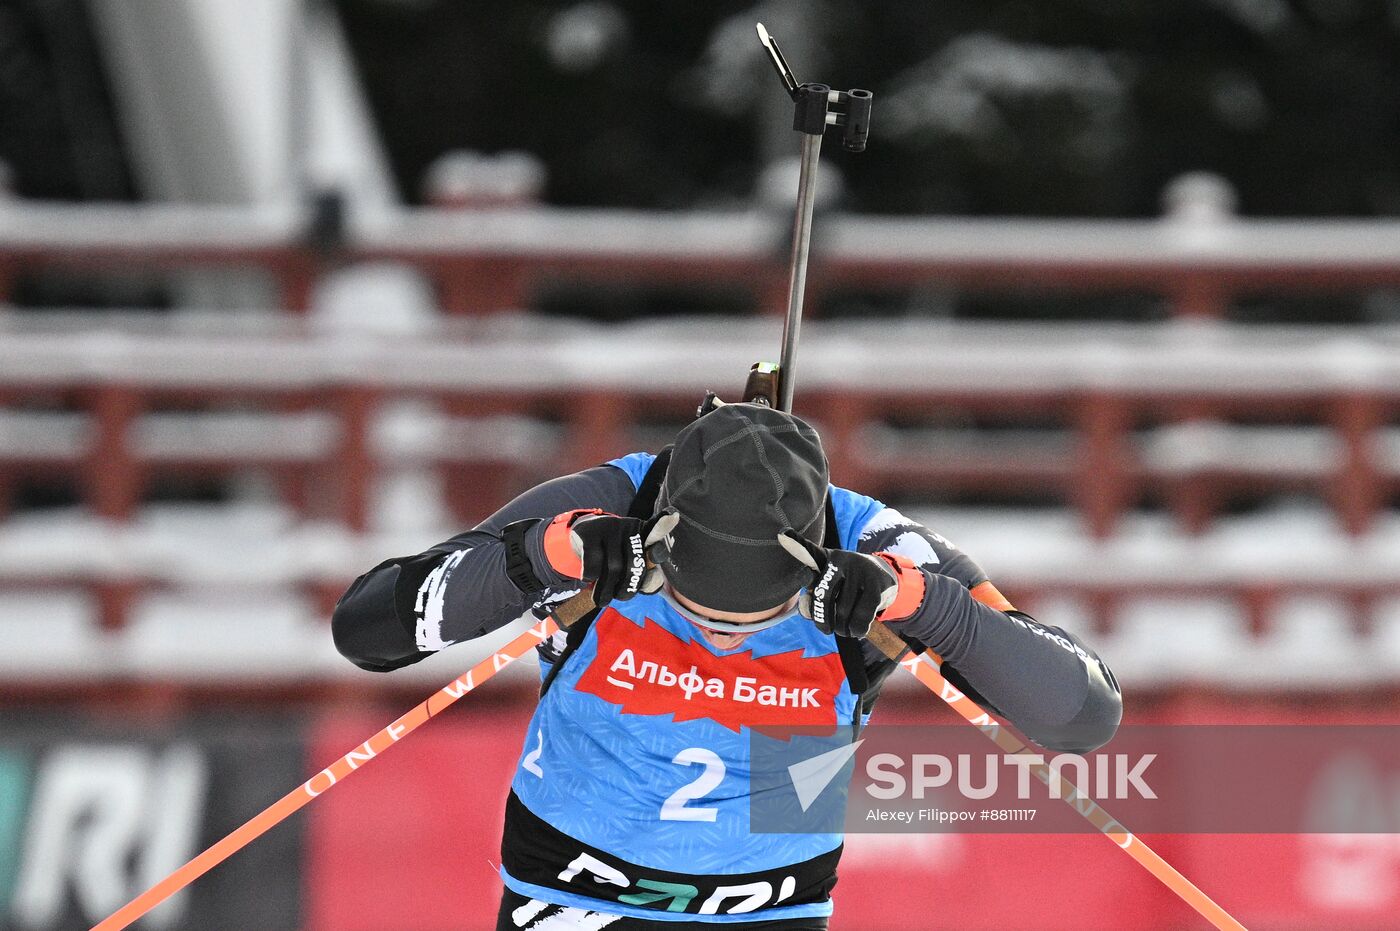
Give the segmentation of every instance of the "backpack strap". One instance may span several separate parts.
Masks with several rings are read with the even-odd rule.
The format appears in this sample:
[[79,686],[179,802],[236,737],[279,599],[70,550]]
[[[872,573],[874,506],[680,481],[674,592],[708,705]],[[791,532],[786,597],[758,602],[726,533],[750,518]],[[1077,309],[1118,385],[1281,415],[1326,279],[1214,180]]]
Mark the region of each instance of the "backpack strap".
[[645,474],[627,515],[637,519],[645,520],[651,517],[673,452],[673,446],[667,446],[658,455]]
[[[861,640],[837,635],[835,639],[843,669],[855,698],[855,718],[853,723],[858,729],[864,704],[863,697],[869,687],[867,671]],[[832,499],[828,492],[825,509],[825,532],[823,545],[829,548],[840,546],[840,532]]]
[[[651,517],[672,453],[672,446],[667,446],[657,456],[644,475],[626,516],[642,520]],[[597,606],[568,627],[564,647],[541,683],[540,696],[544,695],[567,660],[577,650],[584,640],[590,627],[603,606]]]

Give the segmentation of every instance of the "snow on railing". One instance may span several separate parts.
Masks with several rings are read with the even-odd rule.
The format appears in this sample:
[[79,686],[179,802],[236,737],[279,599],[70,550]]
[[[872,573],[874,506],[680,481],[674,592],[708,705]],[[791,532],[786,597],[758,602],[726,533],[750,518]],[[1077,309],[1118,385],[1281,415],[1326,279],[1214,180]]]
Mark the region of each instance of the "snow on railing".
[[[336,263],[388,260],[419,268],[434,278],[444,307],[454,313],[484,313],[528,307],[535,285],[572,279],[647,286],[682,281],[745,288],[756,306],[779,314],[785,305],[790,216],[783,212],[731,211],[650,212],[533,206],[484,210],[412,209],[350,221],[337,242],[311,236],[311,215],[261,208],[147,204],[71,205],[10,201],[0,205],[0,303],[5,299],[5,281],[18,273],[56,266],[129,270],[225,266],[263,269],[279,282],[287,309],[305,311],[319,278]],[[1219,317],[1233,295],[1247,289],[1361,288],[1400,285],[1400,221],[1375,219],[1309,221],[1222,217],[1204,224],[1173,217],[1142,220],[1045,220],[1010,218],[879,217],[832,213],[820,222],[809,283],[812,307],[821,290],[838,286],[902,287],[927,285],[1012,289],[1035,287],[1153,292],[1169,299],[1177,315]]]
[[[304,520],[327,521],[351,536],[371,531],[371,498],[382,476],[408,463],[455,479],[444,483],[455,520],[470,524],[533,480],[606,460],[657,434],[657,419],[684,422],[705,388],[736,385],[749,364],[778,345],[774,320],[705,320],[611,326],[517,318],[507,326],[445,325],[409,336],[331,334],[273,317],[198,322],[178,315],[162,322],[120,314],[103,327],[56,319],[12,321],[0,328],[0,397],[80,399],[75,409],[0,408],[0,489],[37,469],[76,482],[87,512],[120,528],[137,517],[152,473],[265,473]],[[1393,328],[1256,328],[1200,323],[1137,326],[963,325],[910,321],[877,325],[812,321],[805,333],[796,404],[823,432],[837,481],[877,495],[1039,495],[1074,507],[1090,538],[1110,541],[1124,517],[1150,496],[1166,502],[1186,533],[1206,533],[1228,494],[1312,494],[1329,503],[1340,526],[1360,537],[1385,513],[1400,474],[1385,454],[1397,443],[1391,426],[1400,403],[1400,330]],[[137,589],[170,581],[126,564],[92,571],[108,626],[120,626]],[[1177,591],[1196,582],[1239,591],[1249,578],[1149,580],[1141,572],[1091,577],[1086,568],[1070,576],[1080,590],[1105,599],[1128,583]],[[1326,573],[1356,598],[1378,598],[1384,577]],[[1027,572],[1027,590],[1048,582]]]

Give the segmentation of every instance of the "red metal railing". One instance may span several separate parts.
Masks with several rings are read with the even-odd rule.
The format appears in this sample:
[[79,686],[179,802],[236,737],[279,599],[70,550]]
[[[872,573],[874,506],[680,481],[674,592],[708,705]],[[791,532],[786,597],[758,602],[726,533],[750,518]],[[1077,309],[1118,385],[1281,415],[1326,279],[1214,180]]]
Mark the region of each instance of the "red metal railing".
[[[420,209],[353,220],[341,244],[329,249],[303,236],[310,218],[299,212],[169,205],[61,206],[16,202],[0,206],[0,304],[15,276],[44,269],[181,270],[203,267],[253,268],[271,276],[288,311],[306,311],[321,275],[345,262],[390,261],[421,269],[435,283],[442,308],[452,314],[486,314],[529,307],[538,288],[564,281],[651,286],[680,283],[731,286],[747,292],[755,309],[780,315],[786,304],[788,215],[753,212],[696,212],[677,214],[529,207],[474,211]],[[1203,224],[1180,220],[1110,221],[861,217],[835,214],[821,220],[808,287],[809,307],[818,307],[823,290],[846,287],[892,289],[931,286],[977,290],[1133,291],[1162,297],[1176,317],[1221,318],[1232,299],[1245,294],[1353,291],[1400,284],[1400,222],[1390,220],[1294,221],[1227,219]]]
[[[1307,492],[1329,505],[1348,534],[1365,535],[1400,487],[1393,423],[1400,412],[1400,359],[1391,330],[1272,330],[1174,325],[1128,328],[814,325],[805,336],[798,407],[823,429],[836,482],[903,501],[969,493],[993,500],[1030,494],[1074,508],[1091,537],[1109,539],[1126,512],[1153,501],[1164,501],[1185,533],[1202,533],[1231,496]],[[331,520],[350,536],[370,531],[369,492],[399,448],[375,436],[381,410],[406,398],[432,403],[444,419],[429,432],[441,438],[414,454],[444,475],[455,520],[468,526],[530,483],[638,448],[685,420],[706,387],[725,387],[774,344],[769,322],[725,322],[665,328],[537,325],[504,339],[454,339],[448,331],[389,339],[317,336],[277,322],[245,333],[166,332],[148,327],[84,335],[21,327],[0,338],[0,396],[12,421],[23,421],[20,401],[79,399],[67,441],[57,444],[0,443],[0,490],[36,469],[73,479],[88,511],[118,524],[133,518],[153,475],[264,472],[276,478],[285,501],[307,517]],[[1285,581],[1263,571],[1250,578],[1205,575],[1180,582],[1088,575],[1024,580],[1028,598],[1054,591],[1077,591],[1101,606],[1105,618],[1122,593],[1152,589],[1223,591],[1245,599],[1258,626]],[[1321,573],[1307,584],[1368,606],[1394,588],[1385,572]],[[169,582],[117,572],[93,581],[106,625],[119,626],[141,586]],[[305,579],[326,604],[346,580],[332,572]],[[515,443],[499,421],[538,425],[536,443]]]

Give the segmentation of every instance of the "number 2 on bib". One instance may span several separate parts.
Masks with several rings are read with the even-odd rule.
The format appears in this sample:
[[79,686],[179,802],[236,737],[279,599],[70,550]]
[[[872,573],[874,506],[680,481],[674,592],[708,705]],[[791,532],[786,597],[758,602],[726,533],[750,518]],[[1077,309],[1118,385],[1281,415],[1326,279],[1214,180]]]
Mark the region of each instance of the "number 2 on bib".
[[701,798],[719,786],[725,776],[726,768],[719,756],[712,751],[704,748],[693,747],[682,750],[673,758],[673,763],[687,766],[699,764],[704,767],[700,775],[671,794],[662,805],[659,817],[662,820],[714,822],[718,812],[718,808],[703,806],[687,807],[687,802]]

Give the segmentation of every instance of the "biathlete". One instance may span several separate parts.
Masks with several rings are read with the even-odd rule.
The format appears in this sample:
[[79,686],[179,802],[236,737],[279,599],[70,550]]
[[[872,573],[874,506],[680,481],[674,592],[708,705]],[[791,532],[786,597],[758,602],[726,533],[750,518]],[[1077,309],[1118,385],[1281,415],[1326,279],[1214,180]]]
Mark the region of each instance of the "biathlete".
[[842,839],[839,834],[768,834],[749,831],[749,728],[765,725],[860,725],[895,664],[863,639],[872,624],[885,624],[915,649],[938,653],[944,677],[1045,749],[1087,753],[1112,737],[1122,715],[1119,688],[1106,664],[1075,636],[1014,610],[973,560],[941,536],[870,497],[832,485],[818,433],[801,419],[757,404],[719,405],[684,428],[662,455],[637,453],[541,484],[518,497],[480,525],[420,554],[387,560],[355,580],[334,611],[333,634],[339,651],[365,670],[390,671],[496,629],[533,610],[538,616],[590,584],[599,610],[539,647],[542,688],[506,802],[498,929],[764,929],[792,931],[827,928]]

